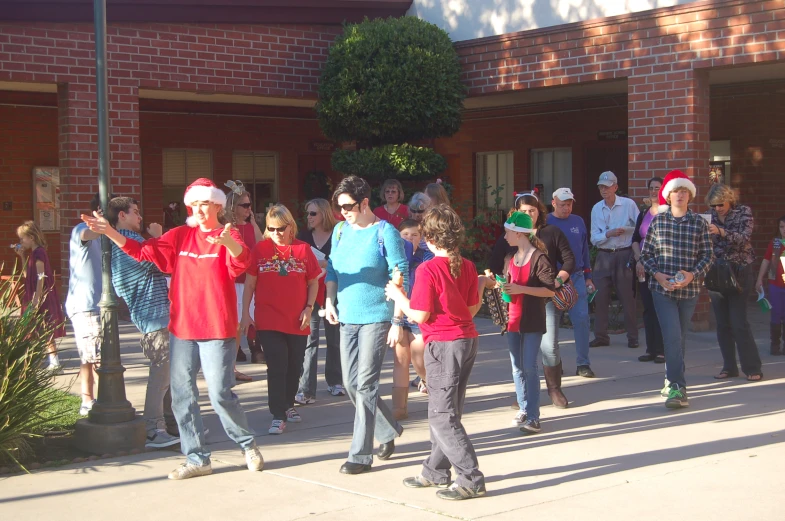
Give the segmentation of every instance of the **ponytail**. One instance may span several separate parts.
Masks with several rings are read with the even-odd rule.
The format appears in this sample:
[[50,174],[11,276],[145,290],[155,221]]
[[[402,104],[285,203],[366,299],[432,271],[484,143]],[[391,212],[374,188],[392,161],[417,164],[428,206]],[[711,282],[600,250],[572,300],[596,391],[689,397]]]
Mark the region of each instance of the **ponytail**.
[[461,275],[462,263],[462,258],[460,254],[457,250],[453,250],[448,253],[449,265],[451,274],[454,279],[458,279]]

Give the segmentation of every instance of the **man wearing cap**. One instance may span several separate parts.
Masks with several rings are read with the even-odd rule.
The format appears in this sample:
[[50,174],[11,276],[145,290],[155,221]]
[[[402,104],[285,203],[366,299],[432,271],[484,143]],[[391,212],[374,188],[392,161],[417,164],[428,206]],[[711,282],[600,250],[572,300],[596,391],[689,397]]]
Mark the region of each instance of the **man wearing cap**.
[[590,344],[591,348],[610,345],[608,333],[609,311],[611,296],[611,288],[614,287],[622,305],[629,348],[638,348],[638,337],[636,303],[633,293],[633,279],[635,275],[633,268],[631,242],[639,210],[634,201],[625,197],[617,196],[618,182],[616,175],[609,170],[601,174],[597,183],[602,199],[594,206],[591,213],[591,241],[598,249],[594,270],[594,281],[598,291],[595,301],[596,305],[595,338]]
[[[559,228],[567,238],[575,258],[574,272],[570,274],[570,278],[579,295],[578,302],[568,311],[573,328],[576,348],[577,367],[576,374],[583,377],[591,378],[595,376],[590,366],[589,353],[589,331],[590,327],[587,294],[594,291],[590,261],[588,238],[588,231],[582,218],[576,215],[572,215],[574,196],[570,188],[563,187],[553,192],[552,201],[553,213],[548,214],[546,222]],[[558,348],[558,332],[553,340]]]

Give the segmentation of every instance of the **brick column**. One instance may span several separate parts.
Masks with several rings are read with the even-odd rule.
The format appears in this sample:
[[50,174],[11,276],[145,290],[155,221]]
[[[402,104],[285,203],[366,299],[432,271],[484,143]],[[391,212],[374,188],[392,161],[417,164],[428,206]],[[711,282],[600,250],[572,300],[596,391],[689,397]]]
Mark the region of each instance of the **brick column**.
[[139,132],[139,108],[138,85],[130,86],[123,84],[117,84],[117,80],[110,76],[108,90],[109,111],[110,157],[110,175],[112,190],[118,196],[129,196],[141,201],[141,156]]
[[[694,211],[702,211],[705,207],[704,199],[709,188],[709,113],[710,95],[707,71],[691,69],[657,73],[652,73],[652,67],[642,67],[633,70],[633,74],[628,78],[628,133],[630,193],[635,197],[644,197],[646,180],[656,175],[663,178],[670,170],[679,169],[692,178],[697,188],[697,196],[692,206]],[[695,330],[706,330],[709,326],[709,302],[707,294],[703,290],[693,320]]]

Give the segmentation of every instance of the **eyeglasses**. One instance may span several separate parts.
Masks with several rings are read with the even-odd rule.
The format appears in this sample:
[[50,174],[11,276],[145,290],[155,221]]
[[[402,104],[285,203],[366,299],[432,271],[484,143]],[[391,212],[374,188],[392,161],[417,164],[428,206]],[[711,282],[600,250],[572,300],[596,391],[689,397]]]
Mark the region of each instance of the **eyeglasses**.
[[247,209],[251,208],[252,204],[252,203],[248,202],[250,203],[244,203],[236,205],[240,207]]
[[416,210],[411,208],[409,209],[410,213],[416,214],[420,214],[425,212],[427,210]]
[[346,212],[351,212],[354,207],[359,205],[359,202],[355,202],[353,203],[349,203],[341,205],[338,205],[340,209]]
[[318,212],[313,211],[309,211],[308,214],[309,216],[314,217],[318,215]]
[[277,232],[280,233],[284,233],[288,227],[288,225],[286,225],[282,227],[275,227],[267,226],[267,231],[271,233]]

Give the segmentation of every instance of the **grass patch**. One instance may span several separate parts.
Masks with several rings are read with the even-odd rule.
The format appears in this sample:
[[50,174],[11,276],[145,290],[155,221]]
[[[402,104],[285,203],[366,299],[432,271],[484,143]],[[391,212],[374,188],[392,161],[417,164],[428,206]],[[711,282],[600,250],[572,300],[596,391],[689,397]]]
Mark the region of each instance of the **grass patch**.
[[43,434],[49,432],[74,430],[75,422],[80,419],[79,413],[79,409],[81,405],[81,399],[69,393],[55,389],[46,390],[47,398],[51,400],[49,407],[42,411],[41,415],[45,422],[36,427],[36,434]]

